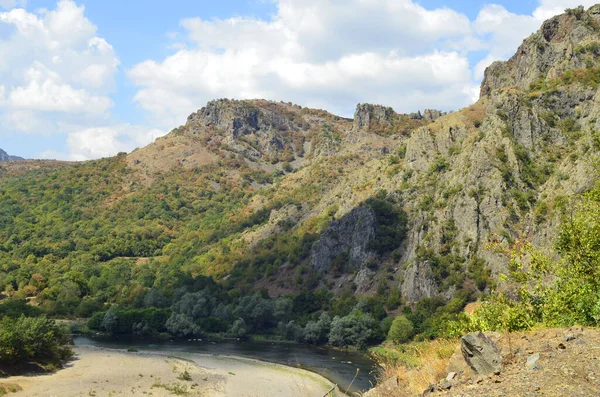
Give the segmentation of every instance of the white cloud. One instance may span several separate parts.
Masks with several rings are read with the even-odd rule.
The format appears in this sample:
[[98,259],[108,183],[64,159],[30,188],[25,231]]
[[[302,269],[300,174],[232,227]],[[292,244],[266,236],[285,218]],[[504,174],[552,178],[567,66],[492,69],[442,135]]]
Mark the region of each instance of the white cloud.
[[79,129],[72,127],[67,134],[66,140],[68,152],[47,151],[40,154],[41,158],[81,161],[105,157],[112,156],[119,152],[128,152],[136,148],[147,144],[166,133],[157,129],[146,129],[142,127],[125,124],[107,126],[83,128]]
[[423,105],[448,109],[467,104],[472,99],[463,90],[473,82],[467,57],[452,50],[436,49],[436,42],[467,37],[472,33],[469,18],[449,9],[428,10],[409,0],[279,0],[277,15],[268,21],[239,17],[223,20],[184,19],[181,24],[187,34],[186,46],[162,61],[150,60],[139,63],[128,72],[130,79],[140,88],[135,98],[136,102],[166,128],[182,123],[188,114],[212,99],[219,97],[252,98],[262,97],[296,102],[310,106],[319,106],[344,115],[352,114],[355,103],[369,101],[388,104],[400,111],[415,111]]
[[0,23],[9,33],[0,39],[0,79],[5,87],[6,97],[0,115],[8,129],[48,134],[60,132],[60,123],[92,124],[105,120],[113,103],[107,95],[115,88],[114,79],[119,63],[112,47],[103,39],[96,36],[96,28],[85,16],[83,7],[70,0],[60,0],[54,10],[35,13],[19,8],[0,13]]
[[484,39],[479,41],[478,45],[471,46],[471,50],[479,50],[483,49],[488,51],[487,56],[475,65],[474,72],[476,80],[481,80],[486,67],[490,65],[493,61],[506,59],[513,55],[524,39],[539,29],[544,21],[556,15],[561,14],[568,8],[573,8],[582,5],[586,7],[596,4],[599,0],[540,0],[537,7],[531,15],[521,15],[512,13],[506,10],[502,5],[494,4],[485,5],[480,11],[476,19],[473,23],[473,27],[475,34]]
[[92,95],[82,89],[75,89],[67,84],[63,83],[59,75],[49,70],[39,63],[34,62],[33,66],[25,72],[24,82],[27,85],[16,87],[10,92],[8,103],[9,107],[14,110],[25,110],[51,112],[58,112],[84,114],[104,114],[112,105],[112,101],[106,97]]
[[555,15],[563,13],[567,8],[574,8],[583,5],[584,7],[588,7],[596,4],[599,2],[596,0],[539,0],[539,7],[534,11],[533,16],[537,21],[543,21],[550,18]]

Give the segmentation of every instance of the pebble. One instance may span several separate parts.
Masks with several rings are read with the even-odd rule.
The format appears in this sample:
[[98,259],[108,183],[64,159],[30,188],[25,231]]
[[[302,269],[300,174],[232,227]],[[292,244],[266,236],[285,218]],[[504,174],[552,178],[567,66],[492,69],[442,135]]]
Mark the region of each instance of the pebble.
[[540,354],[538,353],[532,355],[527,359],[526,366],[529,369],[538,369],[537,361],[539,360],[540,356]]

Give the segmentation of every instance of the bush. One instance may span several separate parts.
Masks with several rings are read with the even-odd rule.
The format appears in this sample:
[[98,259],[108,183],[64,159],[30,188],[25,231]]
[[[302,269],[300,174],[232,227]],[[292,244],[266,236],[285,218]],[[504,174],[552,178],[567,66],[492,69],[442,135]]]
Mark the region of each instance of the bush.
[[331,329],[329,335],[329,344],[342,347],[355,346],[363,349],[368,343],[373,341],[379,337],[379,325],[375,319],[369,315],[359,311],[355,311],[345,317],[335,317],[331,324]]
[[68,340],[68,331],[58,326],[55,321],[42,317],[33,318],[22,316],[16,319],[9,317],[4,317],[0,322],[0,363],[12,365],[18,365],[30,362],[34,362],[44,364],[57,364],[71,356],[72,352],[65,346]]
[[388,333],[388,339],[398,344],[408,342],[414,333],[414,328],[412,323],[409,319],[404,316],[399,316],[394,319],[390,329]]

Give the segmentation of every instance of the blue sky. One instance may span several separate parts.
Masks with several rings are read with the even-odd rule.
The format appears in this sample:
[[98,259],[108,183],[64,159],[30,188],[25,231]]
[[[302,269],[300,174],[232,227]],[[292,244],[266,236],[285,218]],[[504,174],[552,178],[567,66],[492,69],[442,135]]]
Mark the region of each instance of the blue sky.
[[357,102],[380,102],[403,112],[432,107],[449,110],[473,103],[484,68],[492,61],[509,57],[525,37],[537,29],[544,18],[585,1],[561,0],[505,0],[491,1],[421,0],[227,0],[215,1],[101,0],[0,0],[0,50],[9,55],[0,62],[0,147],[12,154],[33,158],[56,158],[78,160],[103,157],[144,145],[182,123],[187,115],[211,99],[222,97],[253,98],[292,101],[306,106],[319,107],[348,117]]

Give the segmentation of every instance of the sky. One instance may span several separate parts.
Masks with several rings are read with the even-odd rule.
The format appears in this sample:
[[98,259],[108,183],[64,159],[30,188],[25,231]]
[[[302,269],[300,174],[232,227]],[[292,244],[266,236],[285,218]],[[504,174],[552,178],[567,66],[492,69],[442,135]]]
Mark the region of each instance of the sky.
[[141,147],[185,123],[187,116],[215,98],[264,98],[328,110],[339,115],[351,117],[357,103],[375,103],[393,107],[397,112],[411,112],[428,108],[455,110],[476,102],[484,70],[492,61],[509,59],[525,37],[536,31],[544,20],[580,3],[588,7],[599,0],[469,0],[169,0],[0,0],[0,147],[11,154],[31,158],[86,160],[104,157]]

